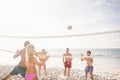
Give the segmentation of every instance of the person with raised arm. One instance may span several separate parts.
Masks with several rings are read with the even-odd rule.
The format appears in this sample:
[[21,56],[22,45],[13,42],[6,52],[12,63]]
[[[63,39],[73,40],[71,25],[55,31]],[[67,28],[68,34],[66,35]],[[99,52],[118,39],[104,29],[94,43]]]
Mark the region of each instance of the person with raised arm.
[[[42,51],[38,54],[38,58],[39,58],[41,64],[43,64],[43,66],[42,66],[44,69],[44,75],[47,76],[46,69],[46,62],[49,58],[49,55],[46,53],[49,53],[44,50],[46,49],[42,49]],[[39,74],[41,77],[41,66],[39,70]]]
[[81,61],[84,61],[85,60],[87,64],[86,68],[85,69],[85,79],[87,80],[88,74],[90,74],[91,80],[95,80],[93,78],[93,58],[91,56],[91,51],[87,51],[87,57],[84,57],[82,53],[81,54]]
[[22,77],[25,77],[26,66],[25,63],[25,57],[26,49],[27,45],[32,44],[28,41],[25,41],[24,44],[24,48],[22,48],[22,49],[18,51],[17,49],[17,51],[14,55],[13,58],[15,59],[20,56],[20,60],[17,66],[15,66],[15,68],[3,79],[1,80],[6,80],[10,78],[11,76],[20,74]]

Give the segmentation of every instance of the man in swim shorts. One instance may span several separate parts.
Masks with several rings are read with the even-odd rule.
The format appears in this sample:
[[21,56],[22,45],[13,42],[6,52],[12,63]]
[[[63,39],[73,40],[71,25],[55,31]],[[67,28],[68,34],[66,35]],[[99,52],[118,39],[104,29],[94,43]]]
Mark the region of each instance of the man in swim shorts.
[[87,63],[87,65],[85,69],[85,76],[86,80],[87,80],[87,75],[90,74],[91,78],[91,80],[95,80],[93,78],[93,64],[92,66],[93,62],[93,58],[91,56],[91,51],[87,51],[87,57],[83,57],[83,54],[81,52],[81,61],[84,61],[84,59]]
[[28,45],[31,43],[29,41],[25,41],[24,44],[24,48],[19,51],[17,51],[15,55],[14,54],[13,58],[17,58],[19,55],[21,58],[18,64],[10,73],[11,74],[9,74],[3,79],[1,80],[6,80],[10,78],[11,76],[21,74],[22,77],[25,77],[26,66],[25,63],[25,56],[27,44]]
[[[69,53],[69,48],[66,48],[66,53],[63,54],[63,58],[64,68],[65,68],[64,71],[64,75],[66,78],[66,75],[69,79],[70,75],[70,70],[72,66],[72,55],[73,54]],[[68,69],[68,70],[67,71],[67,69]],[[68,75],[67,76],[67,74],[68,74]]]

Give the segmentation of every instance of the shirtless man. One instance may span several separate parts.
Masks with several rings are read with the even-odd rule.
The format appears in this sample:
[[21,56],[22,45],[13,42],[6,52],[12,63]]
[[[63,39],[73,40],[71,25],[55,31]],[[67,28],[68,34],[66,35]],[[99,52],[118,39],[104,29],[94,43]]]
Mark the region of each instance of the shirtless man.
[[[48,60],[49,56],[48,56],[46,51],[44,50],[46,49],[42,49],[42,51],[38,54],[39,58],[41,64],[43,64],[44,71],[44,75],[47,76],[46,69],[46,60]],[[41,77],[41,69],[42,65],[40,68],[40,72],[39,70],[40,73],[39,74]]]
[[28,45],[31,43],[29,41],[25,41],[24,44],[24,48],[19,51],[17,51],[15,55],[14,54],[13,58],[17,58],[19,55],[21,58],[18,64],[10,73],[11,74],[9,74],[2,80],[6,80],[10,78],[11,76],[21,74],[22,77],[25,77],[26,66],[25,63],[25,56],[27,44]]
[[[63,54],[63,57],[64,69],[65,67],[64,71],[64,75],[65,77],[68,76],[69,79],[70,75],[70,69],[72,66],[72,56],[70,52],[69,54],[69,48],[66,48],[66,53]],[[68,70],[67,71],[67,69],[68,69]],[[68,74],[69,75],[67,75],[67,74]]]
[[95,80],[93,78],[93,64],[92,66],[93,62],[93,58],[91,56],[91,51],[87,51],[87,57],[83,57],[83,54],[81,52],[81,61],[82,61],[86,60],[87,64],[86,68],[85,69],[85,76],[86,80],[87,80],[87,75],[90,74],[91,78],[91,80]]

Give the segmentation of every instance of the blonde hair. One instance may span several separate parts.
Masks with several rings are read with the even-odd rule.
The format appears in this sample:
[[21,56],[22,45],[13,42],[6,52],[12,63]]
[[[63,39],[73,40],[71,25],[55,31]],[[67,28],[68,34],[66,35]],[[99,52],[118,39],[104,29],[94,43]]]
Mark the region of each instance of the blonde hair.
[[34,46],[30,44],[26,47],[26,63],[31,63],[33,59],[35,51],[34,50]]

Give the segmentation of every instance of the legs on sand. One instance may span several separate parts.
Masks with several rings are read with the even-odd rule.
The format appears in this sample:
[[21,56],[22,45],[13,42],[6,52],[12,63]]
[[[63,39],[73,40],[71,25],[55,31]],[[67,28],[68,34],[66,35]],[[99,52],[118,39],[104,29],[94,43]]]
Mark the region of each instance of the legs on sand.
[[11,76],[21,74],[23,78],[24,76],[25,78],[25,74],[26,68],[25,67],[19,66],[18,65],[10,72],[11,73],[7,75],[3,80],[6,80],[10,78]]
[[44,75],[47,76],[46,68],[46,64],[44,64],[43,68],[44,66]]
[[[47,76],[46,68],[46,64],[43,65],[44,71],[44,76]],[[39,68],[39,76],[41,76],[41,68]]]
[[4,78],[1,80],[5,80],[9,79],[12,75],[8,74],[10,75],[8,75]]
[[68,68],[68,79],[70,76],[70,68]]
[[65,67],[64,72],[64,76],[66,77],[67,75],[69,79],[70,75],[70,68]]
[[87,80],[88,74],[90,75],[91,80],[95,80],[93,78],[93,66],[86,66],[85,71],[85,80]]
[[91,73],[85,73],[85,80],[87,80],[87,78],[88,74],[90,74],[90,76],[91,80],[95,80],[93,78],[93,73],[91,71]]
[[93,73],[90,73],[91,77],[91,80],[95,80],[93,78]]
[[65,78],[66,76],[66,72],[67,68],[65,66],[64,73]]

